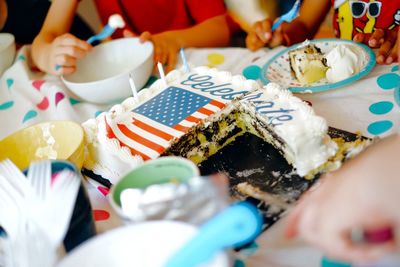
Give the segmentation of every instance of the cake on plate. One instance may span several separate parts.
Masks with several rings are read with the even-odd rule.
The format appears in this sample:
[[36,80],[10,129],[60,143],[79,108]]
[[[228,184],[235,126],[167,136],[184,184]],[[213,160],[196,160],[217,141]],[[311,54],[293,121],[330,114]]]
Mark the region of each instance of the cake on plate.
[[288,52],[289,56],[289,62],[292,72],[295,77],[301,84],[305,85],[309,85],[324,78],[328,69],[325,56],[317,46],[308,42],[298,48]]
[[93,119],[83,123],[86,135],[87,147],[87,156],[83,167],[114,183],[127,172],[144,161],[167,155],[174,155],[186,157],[196,163],[200,163],[243,134],[250,133],[258,136],[278,149],[287,162],[292,165],[300,176],[310,177],[334,155],[338,149],[337,144],[327,135],[328,123],[321,117],[317,116],[309,105],[274,83],[263,86],[252,80],[247,80],[242,76],[234,76],[229,73],[205,67],[197,67],[188,72],[174,70],[167,75],[165,80],[158,80],[148,88],[140,91],[137,98],[129,98]]

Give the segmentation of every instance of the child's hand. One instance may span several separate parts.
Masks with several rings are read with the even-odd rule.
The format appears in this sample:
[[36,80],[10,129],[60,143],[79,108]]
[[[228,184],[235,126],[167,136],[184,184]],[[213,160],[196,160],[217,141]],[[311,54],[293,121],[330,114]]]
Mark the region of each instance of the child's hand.
[[[151,41],[154,46],[154,57],[155,67],[158,61],[164,65],[167,65],[166,72],[168,72],[174,69],[176,65],[177,61],[177,56],[179,51],[181,47],[171,33],[167,32],[164,32],[157,34],[152,35],[150,32],[143,32],[139,37],[141,42]],[[138,35],[128,30],[124,30],[123,35],[126,37],[134,37]]]
[[398,152],[400,148],[400,135],[395,135],[384,139],[368,148],[355,158],[346,163],[338,170],[323,178],[318,186],[304,196],[289,216],[286,232],[287,236],[291,238],[298,235],[304,238],[309,242],[324,250],[330,257],[351,262],[356,261],[374,260],[395,249],[400,249],[400,244],[394,240],[378,241],[381,243],[357,243],[351,236],[358,230],[376,233],[385,229],[391,229],[395,231],[400,225],[400,212],[398,208],[400,197],[400,181],[398,173]]
[[177,61],[177,56],[179,51],[181,47],[173,36],[167,32],[165,32],[153,35],[149,32],[145,32],[141,34],[140,39],[143,42],[148,41],[152,41],[154,45],[154,57],[155,63],[160,62],[164,65],[166,65],[166,71],[167,73],[175,68]]
[[357,42],[363,42],[368,45],[372,48],[378,49],[377,54],[377,64],[390,64],[397,61],[398,57],[397,52],[397,46],[396,42],[397,38],[397,29],[389,30],[377,29],[371,34],[359,33],[354,36],[353,40]]
[[265,46],[274,47],[281,45],[289,45],[289,40],[288,36],[285,32],[285,23],[282,23],[273,33],[271,29],[273,24],[271,20],[267,19],[265,20],[256,22],[253,26],[251,31],[248,34],[246,38],[246,44],[247,48],[253,51],[257,50]]
[[74,72],[76,69],[76,63],[78,59],[85,57],[87,53],[91,50],[92,46],[88,43],[84,41],[79,39],[72,35],[68,33],[66,33],[54,39],[50,46],[50,49],[48,55],[47,65],[42,67],[46,72],[57,75],[69,74]]

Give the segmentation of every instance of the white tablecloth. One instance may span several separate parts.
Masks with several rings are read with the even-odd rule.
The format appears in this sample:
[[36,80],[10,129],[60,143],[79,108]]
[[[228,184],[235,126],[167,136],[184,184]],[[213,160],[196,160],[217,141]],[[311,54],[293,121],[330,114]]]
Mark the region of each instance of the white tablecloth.
[[[30,63],[30,46],[24,46],[18,53],[14,65],[5,72],[0,79],[0,120],[1,124],[0,139],[21,128],[41,122],[51,120],[72,120],[80,123],[108,109],[108,105],[98,105],[82,102],[72,97],[59,78],[38,72]],[[400,93],[396,86],[400,81],[396,64],[389,66],[376,66],[369,75],[354,83],[345,87],[314,94],[298,94],[299,97],[310,102],[318,114],[326,118],[329,125],[334,127],[352,132],[360,132],[366,136],[385,136],[397,130],[400,124]],[[244,261],[236,261],[236,266],[267,266],[286,267],[293,266],[316,267],[320,266],[322,254],[317,250],[309,247],[300,241],[288,241],[283,238],[282,231],[284,224],[284,218],[259,237],[253,247],[246,250],[239,255]],[[185,53],[190,64],[195,66],[206,65],[229,71],[234,74],[242,74],[249,78],[256,79],[260,77],[264,64],[276,53],[282,48],[271,50],[261,50],[253,53],[245,49],[239,48],[226,48],[222,49],[188,49]],[[106,197],[108,189],[94,183],[89,183],[88,188],[93,207],[96,224],[99,233],[118,226],[120,222],[109,206]]]

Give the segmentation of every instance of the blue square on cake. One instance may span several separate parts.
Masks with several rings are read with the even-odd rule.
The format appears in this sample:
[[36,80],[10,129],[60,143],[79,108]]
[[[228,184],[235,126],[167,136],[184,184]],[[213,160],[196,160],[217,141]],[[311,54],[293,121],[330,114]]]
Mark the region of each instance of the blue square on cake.
[[203,96],[180,88],[171,86],[164,90],[164,91],[138,107],[132,110],[134,112],[144,116],[164,125],[171,127],[176,125],[204,106],[212,101],[212,99]]

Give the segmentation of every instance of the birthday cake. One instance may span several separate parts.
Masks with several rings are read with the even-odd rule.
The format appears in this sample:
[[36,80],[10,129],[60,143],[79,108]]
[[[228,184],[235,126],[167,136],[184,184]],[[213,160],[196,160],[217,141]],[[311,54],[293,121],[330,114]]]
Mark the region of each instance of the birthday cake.
[[327,125],[324,119],[315,115],[313,109],[304,102],[276,84],[271,83],[263,87],[253,80],[247,80],[242,76],[233,76],[229,73],[205,67],[197,67],[187,73],[180,70],[175,70],[169,73],[164,80],[157,80],[151,87],[141,90],[136,98],[129,98],[93,119],[82,124],[86,132],[87,156],[83,167],[115,183],[123,175],[144,161],[168,155],[175,155],[188,158],[199,164],[244,133],[250,133],[258,136],[272,144],[295,169],[298,174],[305,177],[312,175],[336,153],[338,147],[327,134]]

